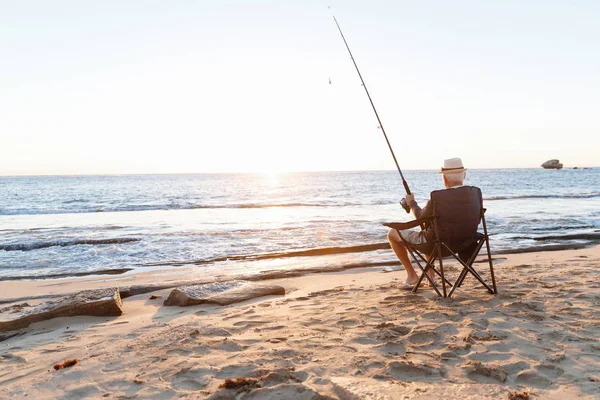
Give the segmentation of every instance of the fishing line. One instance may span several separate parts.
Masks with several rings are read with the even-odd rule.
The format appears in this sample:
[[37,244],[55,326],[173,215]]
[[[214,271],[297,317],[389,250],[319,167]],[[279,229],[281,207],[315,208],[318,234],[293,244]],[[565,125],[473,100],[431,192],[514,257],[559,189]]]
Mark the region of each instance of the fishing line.
[[[403,186],[404,186],[407,195],[411,194],[409,187],[404,177],[391,145],[379,116],[360,71],[350,49],[339,24],[334,14],[333,18],[351,58],[354,65],[367,95],[370,103],[378,121],[379,127],[383,133],[385,139],[393,158],[398,171],[401,177]],[[402,198],[401,204],[407,213],[410,212],[410,206]]]

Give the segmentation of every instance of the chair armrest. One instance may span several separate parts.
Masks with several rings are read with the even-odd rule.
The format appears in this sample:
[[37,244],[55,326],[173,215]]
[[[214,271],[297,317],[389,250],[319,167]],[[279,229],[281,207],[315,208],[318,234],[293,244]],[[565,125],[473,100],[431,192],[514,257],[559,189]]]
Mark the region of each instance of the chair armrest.
[[426,217],[406,222],[383,222],[382,225],[389,227],[393,229],[401,230],[408,229],[420,226],[433,220],[434,219],[433,215],[428,217]]

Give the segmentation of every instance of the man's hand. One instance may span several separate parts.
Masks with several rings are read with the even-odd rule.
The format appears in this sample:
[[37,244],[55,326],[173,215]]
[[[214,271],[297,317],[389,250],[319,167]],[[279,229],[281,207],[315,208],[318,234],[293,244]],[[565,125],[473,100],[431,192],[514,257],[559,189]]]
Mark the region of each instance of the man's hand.
[[414,194],[407,194],[405,198],[406,201],[409,206],[410,206],[410,205],[414,200]]

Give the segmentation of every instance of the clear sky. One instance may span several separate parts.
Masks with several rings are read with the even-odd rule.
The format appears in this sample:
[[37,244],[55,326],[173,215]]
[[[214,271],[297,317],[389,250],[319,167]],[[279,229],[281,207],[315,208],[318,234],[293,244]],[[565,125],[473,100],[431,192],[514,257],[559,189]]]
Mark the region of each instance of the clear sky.
[[459,156],[472,168],[537,167],[549,158],[559,158],[567,167],[600,166],[600,2],[596,1],[315,1],[0,1],[0,175],[55,174],[210,172],[394,169],[394,165],[358,77],[331,16],[335,12],[376,105],[403,169],[437,169],[444,158]]

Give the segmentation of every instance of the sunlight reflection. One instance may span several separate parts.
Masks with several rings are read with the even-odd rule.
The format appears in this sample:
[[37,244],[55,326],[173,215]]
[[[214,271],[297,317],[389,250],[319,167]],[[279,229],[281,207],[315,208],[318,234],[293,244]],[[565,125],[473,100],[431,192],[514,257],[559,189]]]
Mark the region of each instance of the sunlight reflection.
[[274,171],[270,170],[272,171],[266,171],[261,173],[264,179],[269,185],[274,186],[279,184],[280,178],[282,174],[282,172],[278,171]]

